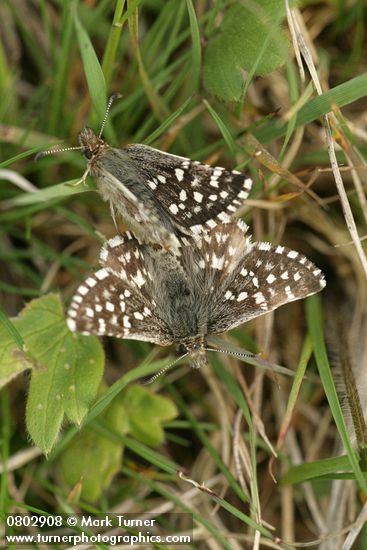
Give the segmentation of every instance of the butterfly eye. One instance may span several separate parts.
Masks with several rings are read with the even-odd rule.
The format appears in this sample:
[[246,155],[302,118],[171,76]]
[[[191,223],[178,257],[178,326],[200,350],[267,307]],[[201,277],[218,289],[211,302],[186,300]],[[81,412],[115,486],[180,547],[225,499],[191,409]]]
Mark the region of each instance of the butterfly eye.
[[176,347],[176,349],[177,353],[182,354],[187,353],[187,349],[185,345],[183,344],[178,344]]
[[85,149],[83,152],[84,156],[88,159],[90,160],[92,158],[93,154],[93,152],[89,149]]

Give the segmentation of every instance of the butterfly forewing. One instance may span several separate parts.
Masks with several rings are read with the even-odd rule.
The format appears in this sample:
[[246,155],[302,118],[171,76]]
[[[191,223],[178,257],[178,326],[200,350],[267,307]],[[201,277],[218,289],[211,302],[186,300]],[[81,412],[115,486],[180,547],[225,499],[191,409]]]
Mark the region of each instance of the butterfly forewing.
[[137,144],[128,146],[124,149],[129,156],[136,161],[136,165],[142,174],[142,178],[154,193],[157,199],[171,218],[176,226],[186,229],[198,226],[214,227],[216,223],[228,221],[233,214],[248,196],[252,185],[252,179],[245,174],[237,171],[230,171],[221,167],[213,167],[187,158],[169,154],[144,145]]
[[230,171],[220,167],[214,167],[182,157],[163,152],[145,145],[133,144],[122,149],[112,148],[89,128],[85,128],[79,135],[79,141],[88,160],[88,169],[96,180],[97,186],[104,200],[109,202],[113,218],[117,212],[128,227],[142,243],[156,243],[179,256],[180,243],[178,239],[185,235],[197,234],[205,229],[215,227],[218,223],[229,222],[234,213],[248,197],[252,184],[251,178],[237,171]]
[[72,300],[68,313],[68,325],[71,330],[89,334],[106,335],[152,342],[161,345],[167,345],[172,343],[165,322],[155,316],[156,303],[150,289],[150,274],[146,269],[143,254],[136,240],[128,236],[122,237],[118,236],[106,243],[101,252],[100,261],[104,267],[88,278],[78,289]]

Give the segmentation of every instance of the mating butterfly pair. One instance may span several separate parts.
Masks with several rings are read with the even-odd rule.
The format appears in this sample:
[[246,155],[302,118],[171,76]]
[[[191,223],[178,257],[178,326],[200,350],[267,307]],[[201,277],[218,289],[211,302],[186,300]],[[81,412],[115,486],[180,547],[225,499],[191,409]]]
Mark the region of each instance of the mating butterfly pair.
[[[317,292],[325,286],[325,280],[320,270],[306,258],[297,252],[267,243],[251,243],[245,223],[230,221],[230,215],[248,195],[252,180],[242,174],[204,165],[140,145],[133,145],[121,150],[111,148],[88,129],[79,136],[90,162],[90,168],[104,197],[111,201],[117,212],[127,221],[139,238],[140,242],[129,232],[109,240],[103,248],[100,257],[101,269],[85,280],[73,298],[68,314],[69,329],[87,334],[105,335],[147,341],[161,345],[181,344],[191,359],[192,366],[199,367],[206,363],[206,335],[221,333],[272,310],[288,302],[302,298]],[[177,248],[178,254],[145,244],[153,241],[165,244],[168,231],[170,245],[180,238],[186,246]],[[128,190],[125,194],[128,200],[122,202],[122,188],[126,184]]]
[[112,148],[87,127],[79,136],[81,147],[88,160],[87,173],[91,172],[104,199],[110,202],[113,218],[116,212],[132,231],[109,240],[102,249],[100,257],[101,268],[78,288],[68,311],[68,325],[71,331],[147,341],[161,345],[181,344],[190,358],[192,366],[199,367],[206,363],[206,335],[224,332],[289,302],[306,297],[321,290],[326,284],[320,269],[298,252],[282,247],[260,242],[251,243],[245,224],[231,220],[231,216],[248,196],[252,182],[246,175],[218,167],[214,168],[189,159],[165,153],[143,145],[131,145],[123,149]]
[[252,243],[246,234],[247,228],[242,222],[231,222],[226,224],[220,224],[201,235],[190,237],[187,246],[183,247],[178,268],[176,258],[171,254],[139,243],[130,233],[110,239],[102,249],[100,257],[101,269],[85,280],[72,299],[68,314],[68,325],[71,331],[147,341],[164,346],[174,342],[183,345],[193,367],[199,367],[206,363],[206,336],[226,331],[289,302],[314,294],[325,286],[325,280],[320,270],[304,256],[293,250],[261,242]]

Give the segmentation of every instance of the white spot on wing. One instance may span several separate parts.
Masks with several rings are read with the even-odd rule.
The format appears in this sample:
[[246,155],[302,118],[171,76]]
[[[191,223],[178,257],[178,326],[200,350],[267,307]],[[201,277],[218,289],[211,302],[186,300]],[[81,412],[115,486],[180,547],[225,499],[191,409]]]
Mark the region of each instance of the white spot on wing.
[[96,278],[101,281],[108,277],[109,276],[109,272],[104,268],[95,273]]
[[195,191],[193,195],[196,202],[197,202],[201,203],[203,199],[203,195],[200,193],[196,191]]
[[123,326],[126,328],[131,328],[131,324],[129,320],[129,316],[125,315],[123,318]]
[[184,177],[184,170],[180,169],[181,168],[176,168],[175,170],[175,174],[178,181],[182,181]]
[[76,329],[76,323],[74,319],[68,318],[67,320],[67,324],[70,331],[74,332]]
[[157,187],[156,183],[150,180],[147,180],[147,182],[150,188],[154,191]]
[[173,214],[177,214],[178,210],[179,211],[177,206],[176,204],[171,204],[169,207],[169,209]]
[[223,222],[228,222],[230,219],[228,215],[224,212],[220,212],[217,216],[217,218]]
[[266,300],[262,292],[258,292],[254,295],[256,303],[256,304],[260,304],[266,301]]
[[212,262],[211,267],[215,269],[221,269],[223,268],[224,260],[224,256],[218,257],[217,257],[215,253],[213,253],[212,258]]
[[258,245],[258,249],[260,250],[269,251],[271,248],[271,244],[266,242],[260,242]]
[[290,251],[287,255],[289,258],[294,259],[300,254],[296,251]]
[[187,194],[185,190],[183,188],[180,192],[179,197],[181,201],[185,201],[187,198]]
[[139,288],[145,284],[146,280],[143,276],[140,269],[139,268],[135,276],[132,276],[132,279]]
[[244,187],[249,190],[251,190],[252,186],[252,180],[250,178],[246,178],[248,179],[245,179],[244,183]]
[[119,235],[116,236],[112,238],[108,241],[108,245],[112,248],[114,248],[124,243],[124,239]]

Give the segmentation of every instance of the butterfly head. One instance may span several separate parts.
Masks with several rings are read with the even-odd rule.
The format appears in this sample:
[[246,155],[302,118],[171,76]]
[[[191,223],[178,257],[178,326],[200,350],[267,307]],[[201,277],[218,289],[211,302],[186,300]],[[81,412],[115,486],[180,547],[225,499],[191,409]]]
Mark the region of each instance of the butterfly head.
[[184,350],[188,355],[192,368],[199,368],[204,367],[208,365],[207,355],[206,354],[204,337],[201,336],[188,339],[182,342],[182,346]]
[[101,137],[97,136],[91,128],[87,127],[78,134],[78,139],[84,155],[88,160],[95,158],[99,153],[102,148],[106,146],[105,141]]

